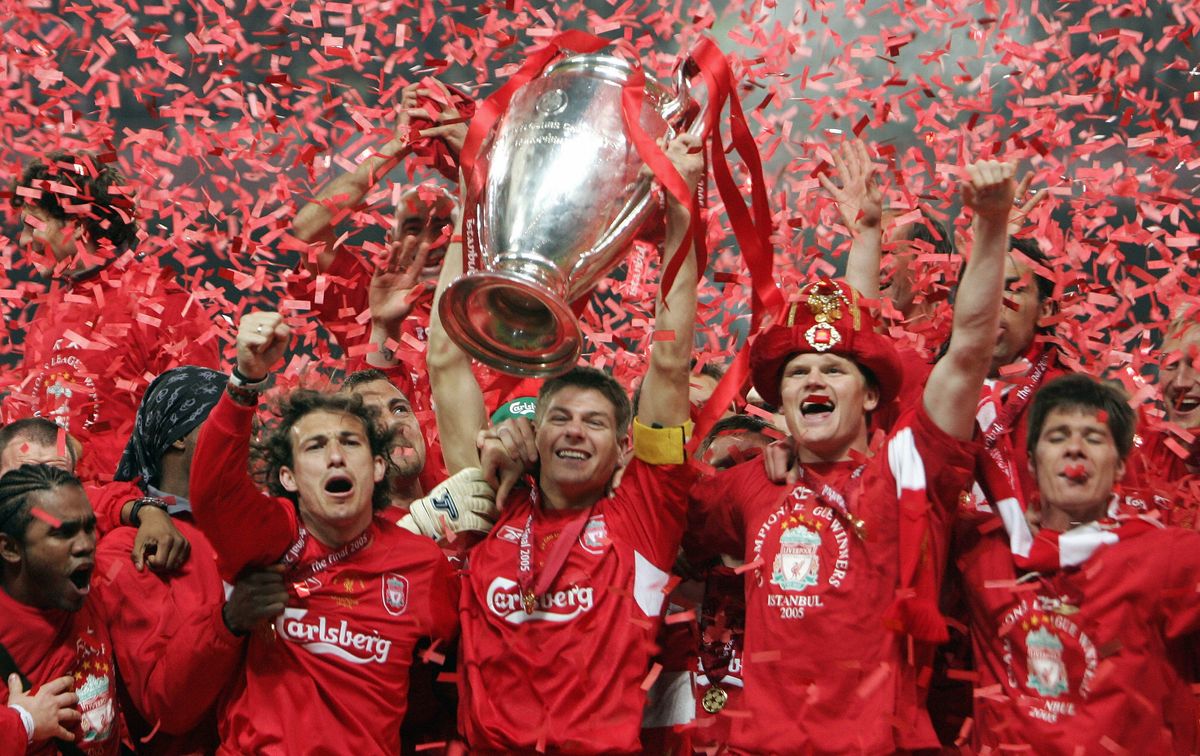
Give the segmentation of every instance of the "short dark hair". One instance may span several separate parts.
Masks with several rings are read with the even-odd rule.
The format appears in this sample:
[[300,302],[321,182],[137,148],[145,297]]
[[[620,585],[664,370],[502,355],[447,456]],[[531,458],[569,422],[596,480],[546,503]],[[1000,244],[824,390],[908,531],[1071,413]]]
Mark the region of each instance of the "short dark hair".
[[8,472],[0,478],[0,532],[22,543],[26,531],[32,520],[32,505],[29,499],[30,495],[42,491],[47,491],[62,486],[73,486],[82,489],[82,484],[74,475],[60,468],[39,464],[27,464]]
[[693,364],[693,371],[695,374],[704,375],[713,379],[719,383],[725,376],[725,369],[715,362],[707,361],[700,365],[699,370],[694,370],[696,361],[694,359]]
[[[321,411],[347,414],[357,418],[363,423],[372,456],[383,456],[388,466],[388,480],[394,473],[394,467],[390,460],[390,450],[393,439],[393,432],[379,421],[378,412],[372,407],[366,406],[361,397],[352,393],[325,393],[309,389],[297,389],[281,399],[272,411],[278,420],[265,429],[260,440],[251,446],[260,482],[272,494],[299,503],[297,494],[284,488],[279,479],[279,472],[284,467],[292,468],[294,464],[291,435],[291,430],[302,418],[311,413]],[[390,486],[386,480],[374,486],[372,505],[375,510],[386,508],[390,502]]]
[[566,388],[572,387],[596,390],[613,404],[617,436],[622,437],[628,433],[633,411],[629,396],[624,388],[609,373],[586,366],[576,366],[563,374],[546,380],[542,385],[538,394],[535,421],[540,423],[553,395]]
[[[29,417],[14,421],[0,428],[0,455],[13,442],[18,439],[24,439],[47,446],[57,445],[60,432],[65,435],[66,431],[55,423],[43,417]],[[69,457],[75,462],[75,451],[71,444],[68,440],[65,445]]]
[[765,420],[754,415],[742,414],[728,416],[717,421],[708,432],[699,446],[698,453],[702,454],[713,442],[718,436],[734,434],[753,434],[768,435],[777,429]]
[[1030,410],[1026,443],[1027,455],[1032,459],[1047,416],[1054,410],[1079,410],[1104,412],[1105,420],[1122,460],[1126,458],[1131,449],[1136,425],[1136,417],[1123,392],[1115,386],[1085,374],[1075,373],[1062,376],[1050,381],[1037,391],[1033,399]]
[[1053,296],[1055,283],[1053,279],[1047,277],[1038,271],[1038,268],[1049,269],[1050,263],[1049,257],[1045,254],[1034,240],[1027,238],[1020,238],[1009,236],[1009,251],[1017,251],[1031,262],[1030,269],[1035,279],[1038,292],[1038,298],[1039,304]]
[[[11,205],[17,209],[29,202],[61,221],[79,220],[94,243],[106,238],[118,249],[132,242],[137,230],[134,203],[131,197],[113,193],[113,188],[125,184],[125,179],[111,162],[106,161],[105,157],[83,153],[75,154],[64,151],[53,151],[44,159],[35,159],[27,165],[13,187]],[[30,188],[41,192],[37,198],[28,198],[16,192],[17,187]],[[53,182],[76,190],[76,195],[61,194],[50,186]],[[63,196],[69,197],[65,206]]]
[[933,253],[948,256],[953,255],[954,251],[953,239],[943,224],[935,218],[925,208],[919,208],[922,220],[912,223],[911,241],[918,241],[929,245]]
[[341,385],[340,390],[348,392],[354,391],[358,387],[365,384],[380,381],[393,383],[386,372],[376,368],[367,368],[361,370],[355,371],[346,376]]

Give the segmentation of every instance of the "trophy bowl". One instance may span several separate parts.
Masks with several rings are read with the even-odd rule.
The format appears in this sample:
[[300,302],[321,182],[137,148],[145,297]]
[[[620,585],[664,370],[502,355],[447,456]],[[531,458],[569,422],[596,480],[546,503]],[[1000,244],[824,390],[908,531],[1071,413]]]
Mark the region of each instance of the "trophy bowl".
[[[659,194],[627,132],[622,112],[622,88],[634,71],[626,61],[608,55],[586,54],[563,58],[517,90],[475,166],[484,173],[482,191],[473,206],[464,208],[464,224],[475,224],[481,249],[466,249],[468,260],[478,259],[480,269],[463,274],[446,289],[439,304],[439,317],[449,337],[475,359],[502,372],[524,376],[552,376],[574,367],[581,353],[583,338],[576,313],[569,304],[583,299],[616,265],[657,208]],[[673,135],[694,113],[681,64],[674,93],[648,79],[639,125],[654,139]]]

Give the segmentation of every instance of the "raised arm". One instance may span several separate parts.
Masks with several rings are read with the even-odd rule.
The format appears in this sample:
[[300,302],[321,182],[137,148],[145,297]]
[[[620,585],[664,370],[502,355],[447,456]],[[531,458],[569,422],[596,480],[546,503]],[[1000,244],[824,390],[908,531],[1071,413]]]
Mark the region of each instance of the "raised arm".
[[451,475],[467,467],[479,467],[479,455],[476,445],[476,435],[488,424],[482,391],[472,372],[470,358],[449,338],[440,321],[439,304],[444,291],[463,269],[462,236],[462,218],[465,213],[461,213],[440,274],[433,302],[427,352],[427,369],[435,407],[439,438],[447,470]]
[[[389,346],[400,340],[403,323],[410,313],[415,302],[426,289],[421,276],[434,249],[445,243],[449,228],[434,237],[427,233],[417,234],[404,233],[398,238],[390,239],[388,255],[372,276],[368,298],[371,315],[370,341],[377,348],[367,354],[366,362],[374,367],[389,368],[398,364],[394,348]],[[460,154],[468,126],[453,106],[447,104],[435,117],[425,108],[411,108],[406,112],[411,117],[418,117],[437,124],[422,131],[422,137],[441,138],[455,154]],[[442,272],[449,268],[455,275],[461,268],[461,262],[449,267],[443,259]],[[427,201],[431,218],[435,214],[437,199]],[[442,87],[442,94],[449,100],[450,94],[441,83],[431,79],[431,84]],[[461,236],[461,228],[455,228],[454,235]],[[441,288],[449,284],[439,278]]]
[[845,141],[832,152],[835,170],[841,181],[840,187],[824,174],[818,175],[818,180],[836,201],[845,224],[854,239],[847,260],[845,280],[866,298],[878,299],[880,295],[880,269],[882,257],[882,196],[876,175],[876,167],[872,162],[866,146],[861,140]]
[[975,428],[975,408],[991,362],[1004,292],[1004,270],[1008,244],[1008,220],[1013,201],[1015,164],[992,161],[981,161],[967,167],[967,177],[962,186],[963,204],[974,211],[974,239],[972,253],[961,278],[954,307],[952,331],[948,351],[932,370],[923,394],[924,406],[931,419],[946,433],[960,439],[971,439]]
[[334,178],[309,202],[298,211],[292,222],[292,234],[297,240],[310,245],[321,244],[314,258],[306,255],[303,264],[315,272],[325,272],[332,264],[337,251],[335,224],[347,210],[358,205],[377,182],[411,152],[410,111],[416,106],[419,84],[411,84],[402,90],[401,109],[399,119],[392,138],[360,163],[354,170]]
[[[693,249],[689,243],[670,291],[665,293],[660,286],[656,302],[655,323],[656,338],[651,351],[650,362],[642,387],[637,419],[644,425],[668,427],[685,425],[689,418],[689,382],[696,313],[698,270]],[[694,135],[682,134],[667,146],[667,154],[691,191],[695,191],[703,166],[702,144]],[[686,234],[690,218],[690,208],[680,206],[668,192],[667,219],[662,270],[666,269],[669,255],[676,250]]]
[[[193,471],[189,483],[189,497],[196,523],[209,539],[220,558],[222,577],[229,582],[247,565],[261,566],[272,563],[282,556],[294,537],[295,510],[286,502],[261,493],[249,474],[249,447],[252,421],[258,404],[257,395],[252,391],[234,389],[240,397],[237,401],[229,391],[222,397],[201,426],[193,458]],[[290,329],[278,313],[250,312],[241,319],[237,337],[237,372],[250,385],[266,380],[272,368],[281,360],[290,338]]]

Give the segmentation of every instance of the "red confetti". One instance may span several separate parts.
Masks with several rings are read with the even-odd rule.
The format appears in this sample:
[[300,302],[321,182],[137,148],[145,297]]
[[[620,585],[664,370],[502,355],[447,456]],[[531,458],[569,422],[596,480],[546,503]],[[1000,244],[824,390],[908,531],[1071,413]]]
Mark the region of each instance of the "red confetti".
[[30,513],[33,517],[44,522],[52,528],[60,528],[63,524],[61,520],[51,515],[39,507],[32,507]]

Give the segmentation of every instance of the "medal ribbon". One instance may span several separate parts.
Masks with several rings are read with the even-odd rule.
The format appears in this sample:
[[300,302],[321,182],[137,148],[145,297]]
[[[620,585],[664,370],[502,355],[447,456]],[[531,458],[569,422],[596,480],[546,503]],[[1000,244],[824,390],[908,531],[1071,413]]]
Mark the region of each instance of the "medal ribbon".
[[1046,348],[1029,374],[1026,383],[1016,390],[1010,400],[1004,402],[1003,411],[982,436],[985,447],[990,449],[995,447],[1000,437],[1008,432],[1014,420],[1025,408],[1035,392],[1044,379],[1053,359],[1053,349]]
[[[700,665],[709,685],[718,685],[726,676],[737,645],[738,634],[743,631],[745,610],[743,581],[741,577],[722,568],[715,568],[708,571],[705,582],[705,591],[700,620]],[[718,616],[724,612],[726,630],[730,636],[727,641],[722,642],[719,637],[711,640],[705,640]]]
[[[806,486],[813,494],[819,504],[829,507],[840,515],[840,519],[853,530],[861,542],[866,540],[866,523],[851,513],[846,498],[824,480],[806,470],[806,465],[798,464],[798,481]],[[849,479],[851,483],[850,500],[856,502],[864,481],[861,477],[866,465],[865,463],[858,466],[852,473]]]
[[524,608],[527,613],[532,613],[537,599],[548,591],[563,567],[573,544],[579,537],[586,523],[591,517],[593,508],[589,508],[582,516],[576,518],[563,527],[558,537],[548,552],[543,569],[538,573],[534,567],[533,529],[534,517],[539,505],[536,485],[531,490],[531,509],[520,538],[518,560],[518,581]]
[[[309,537],[308,531],[304,527],[300,527],[297,540],[291,545],[281,560],[291,580],[295,582],[301,582],[339,563],[366,546],[370,541],[370,527],[358,536],[335,552],[303,565],[298,564],[301,555]],[[299,568],[293,572],[294,567]]]

